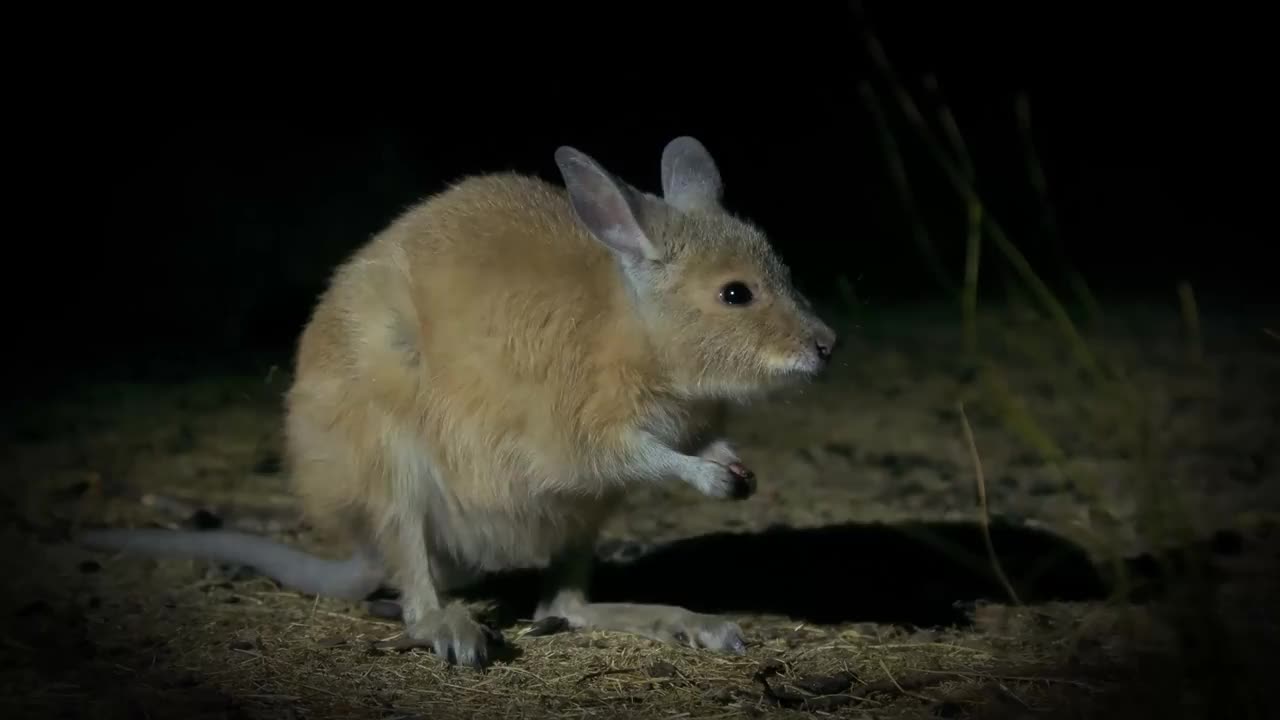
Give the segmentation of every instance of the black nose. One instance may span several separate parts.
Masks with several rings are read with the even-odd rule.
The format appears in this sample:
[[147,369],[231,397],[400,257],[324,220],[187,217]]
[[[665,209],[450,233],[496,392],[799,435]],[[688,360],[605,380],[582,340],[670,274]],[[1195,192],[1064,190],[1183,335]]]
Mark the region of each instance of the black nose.
[[824,362],[830,360],[832,352],[836,343],[836,338],[834,333],[825,333],[815,338],[815,346],[820,357]]

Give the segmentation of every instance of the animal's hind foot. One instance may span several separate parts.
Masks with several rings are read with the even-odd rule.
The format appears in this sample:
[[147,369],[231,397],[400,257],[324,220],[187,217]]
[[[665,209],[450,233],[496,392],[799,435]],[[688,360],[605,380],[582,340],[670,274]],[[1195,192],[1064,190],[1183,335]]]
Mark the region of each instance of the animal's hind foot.
[[539,616],[557,615],[565,618],[571,627],[619,631],[670,644],[733,654],[744,654],[746,650],[745,638],[738,624],[722,616],[699,613],[675,606],[626,603],[585,603],[569,602],[540,609]]
[[681,645],[697,649],[703,649],[740,655],[746,653],[746,643],[741,629],[735,622],[716,616],[685,611],[660,618],[644,632],[650,637],[670,644]]
[[400,637],[379,643],[379,647],[404,651],[417,648],[429,649],[437,656],[448,663],[480,668],[485,666],[493,659],[494,651],[506,644],[502,633],[475,620],[471,613],[462,605],[455,603],[440,609],[428,611],[409,625]]

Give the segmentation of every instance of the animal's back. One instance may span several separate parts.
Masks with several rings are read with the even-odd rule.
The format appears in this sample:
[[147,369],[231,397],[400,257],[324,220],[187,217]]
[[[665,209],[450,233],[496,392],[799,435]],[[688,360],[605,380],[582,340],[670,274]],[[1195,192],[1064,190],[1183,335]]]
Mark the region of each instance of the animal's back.
[[[617,493],[606,475],[610,451],[616,450],[617,431],[660,404],[655,398],[654,359],[637,327],[610,255],[578,226],[562,190],[534,178],[505,174],[469,178],[404,213],[338,270],[303,335],[298,353],[298,379],[290,395],[291,459],[301,494],[323,515],[342,505],[361,505],[376,518],[394,503],[418,502],[437,519],[433,526],[447,543],[467,542],[458,525],[466,522],[489,535],[489,546],[560,541],[554,536],[590,525]],[[409,467],[417,476],[411,484],[401,477]],[[492,536],[510,533],[508,544]]]

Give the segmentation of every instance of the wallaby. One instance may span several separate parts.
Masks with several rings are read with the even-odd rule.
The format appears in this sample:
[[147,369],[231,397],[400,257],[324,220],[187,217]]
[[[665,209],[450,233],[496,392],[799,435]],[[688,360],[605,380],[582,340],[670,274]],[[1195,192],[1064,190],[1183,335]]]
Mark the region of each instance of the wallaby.
[[490,658],[494,638],[447,592],[485,572],[518,567],[546,567],[549,582],[535,617],[561,616],[574,628],[610,629],[719,651],[744,652],[740,626],[724,618],[673,606],[591,602],[586,591],[597,533],[629,487],[679,478],[711,498],[742,498],[752,493],[755,481],[722,433],[725,407],[815,377],[829,363],[837,336],[792,284],[790,275],[760,228],[723,208],[720,170],[704,146],[692,137],[678,137],[661,154],[661,197],[621,181],[577,148],[560,147],[553,154],[565,187],[514,172],[466,177],[400,215],[336,270],[299,339],[294,382],[285,397],[285,465],[308,518],[351,539],[356,550],[348,560],[326,560],[255,535],[227,531],[99,530],[83,536],[91,546],[144,553],[196,556],[251,566],[298,592],[361,599],[389,580],[400,590],[407,639],[457,663],[481,665]]

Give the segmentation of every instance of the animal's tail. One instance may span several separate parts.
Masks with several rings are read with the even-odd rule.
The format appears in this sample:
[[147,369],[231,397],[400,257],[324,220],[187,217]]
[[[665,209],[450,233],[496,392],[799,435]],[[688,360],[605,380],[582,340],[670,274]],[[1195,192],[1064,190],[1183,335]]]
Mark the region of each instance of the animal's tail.
[[89,547],[150,556],[191,557],[209,561],[248,566],[298,592],[348,600],[361,600],[379,588],[384,576],[380,563],[368,553],[359,550],[347,560],[332,560],[316,556],[265,537],[231,530],[181,531],[158,529],[104,529],[83,532],[78,538],[80,543]]

